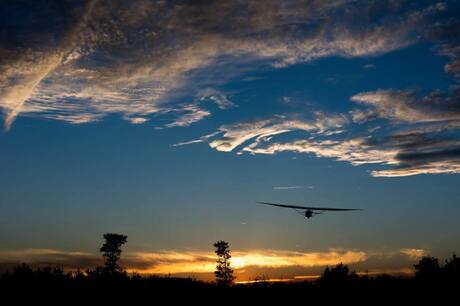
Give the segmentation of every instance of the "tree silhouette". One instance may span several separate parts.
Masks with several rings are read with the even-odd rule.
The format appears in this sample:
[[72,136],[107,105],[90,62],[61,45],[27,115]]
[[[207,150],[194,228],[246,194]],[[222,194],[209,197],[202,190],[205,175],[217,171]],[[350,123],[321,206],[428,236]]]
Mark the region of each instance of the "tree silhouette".
[[121,267],[117,264],[120,258],[121,252],[121,246],[127,242],[127,236],[119,234],[113,233],[107,233],[103,235],[105,242],[100,249],[100,251],[105,259],[105,263],[104,270],[108,273],[112,273],[121,272]]
[[452,281],[456,279],[458,281],[460,281],[460,258],[456,256],[455,252],[451,258],[447,259],[443,268],[445,276],[450,280]]
[[[151,298],[152,294],[164,294],[166,298],[170,298],[170,292],[180,293],[197,292],[204,297],[220,296],[219,302],[231,295],[240,298],[253,297],[259,301],[261,297],[270,299],[279,295],[301,297],[305,303],[305,296],[310,301],[328,301],[336,296],[339,302],[354,296],[383,298],[389,296],[388,304],[394,301],[394,296],[403,297],[403,301],[407,300],[420,302],[435,300],[447,303],[448,298],[453,301],[458,300],[458,289],[460,282],[460,260],[455,254],[445,261],[445,265],[440,265],[438,259],[431,257],[424,258],[416,265],[417,279],[400,276],[380,275],[376,277],[361,276],[353,272],[344,264],[326,268],[321,278],[311,282],[259,282],[242,285],[223,287],[232,283],[233,277],[229,262],[230,254],[228,242],[218,241],[214,246],[219,257],[216,275],[217,283],[211,284],[191,278],[152,275],[142,277],[138,274],[116,273],[108,274],[103,266],[83,272],[66,272],[63,268],[47,266],[33,268],[25,263],[17,266],[11,271],[3,269],[0,261],[0,290],[3,298],[12,296],[15,300],[26,295],[34,297],[49,297],[43,292],[55,292],[58,297],[61,293],[66,296],[83,297],[87,300],[96,297],[108,303],[115,299],[136,297]],[[118,251],[118,259],[121,253],[120,248],[126,241],[125,235],[103,237],[112,242],[113,237],[117,238],[115,247]],[[229,294],[222,295],[222,289]]]
[[216,270],[214,273],[216,278],[216,281],[218,285],[228,286],[232,284],[234,279],[233,274],[233,270],[230,266],[230,260],[231,256],[228,242],[222,241],[218,241],[213,245],[215,248],[215,252],[218,257],[217,261]]
[[436,279],[440,272],[440,267],[438,259],[434,257],[424,256],[426,257],[422,257],[418,263],[414,265],[415,271],[415,276],[420,279],[428,279],[432,280]]
[[326,267],[321,278],[321,282],[326,283],[344,283],[356,277],[356,273],[350,272],[348,266],[341,263],[333,267]]

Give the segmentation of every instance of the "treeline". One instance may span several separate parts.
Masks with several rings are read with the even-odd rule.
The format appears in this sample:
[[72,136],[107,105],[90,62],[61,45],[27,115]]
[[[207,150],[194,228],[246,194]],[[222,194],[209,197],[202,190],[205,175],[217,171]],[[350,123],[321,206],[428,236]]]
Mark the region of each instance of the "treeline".
[[216,256],[216,282],[204,282],[189,278],[183,278],[152,276],[142,276],[135,273],[129,274],[118,264],[121,254],[121,246],[128,241],[126,236],[117,234],[104,234],[105,241],[100,250],[105,260],[104,266],[94,268],[83,271],[69,272],[60,268],[52,267],[32,268],[26,264],[19,265],[13,269],[0,275],[0,292],[4,293],[33,292],[43,294],[57,294],[98,295],[110,297],[135,295],[143,296],[153,294],[158,295],[185,292],[212,294],[221,292],[250,295],[262,295],[268,297],[282,292],[288,294],[315,297],[327,296],[332,292],[336,294],[354,294],[378,296],[384,297],[392,294],[421,299],[425,295],[435,295],[444,296],[448,293],[457,295],[457,291],[460,287],[460,258],[454,254],[442,264],[435,257],[422,257],[414,267],[414,273],[412,277],[393,276],[384,274],[376,276],[360,275],[351,271],[348,266],[341,264],[326,268],[320,278],[314,281],[301,281],[277,283],[266,281],[262,281],[246,284],[235,284],[231,262],[231,255],[229,244],[224,241],[219,241],[214,244]]

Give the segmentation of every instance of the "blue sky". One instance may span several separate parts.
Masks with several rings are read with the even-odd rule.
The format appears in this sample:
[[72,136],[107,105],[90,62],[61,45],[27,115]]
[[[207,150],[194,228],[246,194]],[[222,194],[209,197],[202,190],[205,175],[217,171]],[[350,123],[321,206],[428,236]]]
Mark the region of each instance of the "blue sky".
[[[454,252],[460,237],[458,228],[460,124],[458,2],[355,1],[307,2],[299,1],[231,3],[212,1],[196,4],[180,2],[135,1],[131,4],[108,5],[105,1],[51,3],[6,1],[0,5],[1,26],[8,31],[0,34],[0,104],[4,117],[4,130],[0,136],[0,259],[5,263],[19,261],[68,263],[69,267],[79,266],[96,256],[102,233],[119,232],[129,235],[127,266],[137,271],[164,272],[208,272],[198,261],[217,239],[227,239],[237,254],[236,264],[243,279],[265,270],[273,277],[317,274],[324,265],[344,261],[358,270],[406,271],[419,256],[430,253],[444,258]],[[330,213],[307,221],[292,211],[254,205],[258,200],[306,205],[364,208],[360,213]],[[267,264],[250,264],[259,254]],[[175,254],[186,254],[188,259],[169,258]],[[274,257],[290,263],[271,263]],[[60,18],[49,20],[61,10]]]

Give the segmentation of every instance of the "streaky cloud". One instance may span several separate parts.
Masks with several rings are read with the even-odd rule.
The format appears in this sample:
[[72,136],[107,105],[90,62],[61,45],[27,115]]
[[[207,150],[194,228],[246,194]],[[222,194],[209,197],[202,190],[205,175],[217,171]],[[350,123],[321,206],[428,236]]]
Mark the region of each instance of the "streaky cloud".
[[[226,81],[229,69],[243,62],[248,70],[252,63],[264,62],[273,67],[282,67],[329,56],[356,57],[378,55],[408,46],[420,40],[420,30],[446,9],[441,5],[422,6],[406,10],[392,1],[377,2],[361,1],[303,1],[271,2],[254,0],[241,2],[237,1],[187,2],[181,1],[118,1],[63,2],[57,5],[44,1],[23,1],[12,4],[0,4],[0,8],[8,13],[1,24],[7,34],[0,36],[0,106],[5,115],[5,126],[9,127],[18,115],[49,118],[77,124],[99,120],[114,112],[134,123],[141,122],[130,118],[147,118],[169,113],[187,98],[197,96],[200,92]],[[203,109],[201,113],[178,118],[165,127],[187,126],[206,117]],[[208,96],[221,110],[235,105],[222,95],[212,94]],[[210,78],[204,77],[217,65],[221,74]],[[222,57],[232,58],[226,67],[219,66]],[[452,71],[456,68],[455,62],[445,69]],[[452,52],[452,48],[445,47],[443,52]],[[30,14],[30,18],[20,18],[25,14]]]
[[[457,126],[434,125],[420,126],[404,131],[393,131],[388,134],[383,134],[360,136],[352,136],[348,133],[343,133],[343,130],[349,130],[351,121],[343,115],[334,115],[328,116],[323,114],[315,120],[306,121],[292,120],[284,117],[240,123],[221,127],[218,132],[222,132],[220,137],[209,142],[210,147],[219,151],[230,152],[241,147],[236,153],[265,154],[270,155],[285,152],[290,152],[308,154],[323,158],[330,158],[340,161],[344,161],[356,166],[364,165],[385,166],[392,167],[388,169],[371,170],[371,175],[377,177],[409,176],[421,174],[460,173],[460,137],[457,132]],[[281,141],[283,135],[287,137],[295,131],[304,131],[304,136],[298,135],[288,140]]]
[[253,142],[247,146],[243,147],[242,151],[247,151],[252,152],[255,147],[262,143],[271,141],[272,137],[278,135],[294,131],[304,131],[313,134],[329,133],[332,131],[340,131],[343,126],[347,124],[348,120],[345,116],[339,115],[333,115],[329,116],[317,111],[313,120],[307,120],[286,118],[284,115],[273,116],[273,118],[222,126],[218,130],[223,133],[223,137],[214,140],[209,143],[210,147],[218,151],[229,152],[242,145],[248,141],[253,140]]
[[301,189],[313,189],[313,186],[306,186],[298,185],[295,185],[291,186],[276,186],[272,188],[275,190],[284,190]]
[[414,123],[427,122],[456,121],[460,121],[460,90],[455,90],[449,95],[439,92],[434,92],[427,96],[419,98],[414,91],[388,90],[377,90],[379,91],[361,93],[353,96],[351,100],[374,108],[374,112],[363,113],[361,112],[355,112],[354,120],[359,121],[365,121],[371,118],[377,117]]

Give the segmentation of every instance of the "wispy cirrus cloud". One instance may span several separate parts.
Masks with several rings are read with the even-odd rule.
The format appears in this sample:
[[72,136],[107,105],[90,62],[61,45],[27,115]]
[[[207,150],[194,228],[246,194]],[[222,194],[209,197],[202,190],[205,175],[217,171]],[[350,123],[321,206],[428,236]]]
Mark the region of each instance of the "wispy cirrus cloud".
[[248,122],[244,122],[220,127],[218,131],[222,133],[222,137],[214,140],[209,143],[210,147],[218,151],[229,152],[249,141],[253,141],[248,145],[243,147],[239,153],[246,151],[252,152],[259,144],[271,141],[272,137],[277,135],[284,134],[294,131],[303,131],[311,134],[330,133],[340,133],[343,126],[347,124],[347,118],[341,115],[326,115],[320,112],[315,112],[315,119],[307,120],[289,118],[283,115],[274,116],[273,118]]
[[228,97],[228,96],[217,90],[213,88],[203,88],[205,89],[199,91],[197,95],[201,101],[211,100],[217,107],[221,109],[225,109],[232,108],[236,106]]
[[[199,142],[209,142],[209,146],[219,151],[228,152],[235,151],[239,154],[247,153],[254,154],[275,154],[283,152],[290,152],[308,154],[323,158],[330,158],[340,161],[344,161],[356,166],[363,165],[389,166],[389,169],[378,169],[371,172],[372,176],[381,177],[409,176],[419,174],[456,173],[460,171],[459,155],[460,139],[456,129],[442,125],[425,127],[418,127],[414,129],[390,132],[389,135],[371,135],[350,137],[350,133],[344,133],[349,130],[351,120],[343,115],[322,115],[316,119],[308,121],[292,120],[285,117],[247,122],[224,126],[212,134],[215,139],[200,138]],[[296,131],[303,132],[303,136],[298,134],[292,135]]]
[[[318,111],[313,119],[305,120],[286,115],[224,124],[212,136],[179,143],[174,146],[206,142],[217,151],[228,152],[238,149],[238,154],[272,154],[289,151],[346,161],[354,165],[371,164],[392,167],[372,171],[373,176],[402,176],[426,173],[459,173],[458,138],[455,134],[460,126],[459,62],[460,50],[458,7],[449,1],[403,5],[397,1],[290,1],[270,2],[259,0],[243,1],[170,2],[141,0],[111,2],[95,0],[54,3],[43,1],[25,1],[0,4],[1,19],[0,25],[5,31],[0,36],[0,105],[7,129],[19,115],[60,120],[76,124],[103,120],[108,114],[117,114],[134,125],[153,121],[159,128],[186,127],[212,116],[210,104],[216,106],[212,112],[224,111],[239,106],[220,86],[235,77],[262,66],[275,69],[332,56],[347,58],[379,55],[420,42],[431,42],[435,54],[449,58],[443,70],[454,78],[451,88],[444,91],[436,90],[424,95],[408,89],[378,89],[357,93],[350,98],[356,107],[346,114],[322,115]],[[365,125],[376,120],[388,120],[392,129],[380,129],[378,138],[354,134],[349,127],[341,139],[346,125],[354,123]],[[419,140],[429,140],[437,146],[420,146],[413,136],[406,136],[404,125],[414,125]],[[299,132],[305,132],[306,136],[282,141],[278,138]],[[436,124],[449,131],[447,137],[438,131],[426,132]],[[404,137],[410,144],[393,141]],[[375,125],[366,128],[375,132]]]
[[379,91],[361,93],[351,97],[351,100],[363,104],[373,107],[373,110],[361,116],[357,121],[364,121],[368,119],[383,118],[399,121],[404,121],[413,123],[436,122],[443,122],[455,121],[460,122],[460,90],[452,92],[451,96],[447,96],[440,92],[433,92],[428,96],[422,97],[418,97],[414,91],[386,90],[377,90]]
[[[219,82],[225,81],[227,75],[223,58],[231,58],[232,65],[262,61],[274,67],[281,67],[328,56],[356,57],[380,54],[410,45],[419,40],[418,30],[445,9],[440,5],[405,9],[393,2],[305,1],[274,2],[258,1],[231,2],[227,1],[195,2],[174,1],[170,2],[141,0],[108,2],[97,1],[65,2],[56,5],[43,1],[28,1],[0,5],[4,17],[1,26],[7,31],[0,38],[0,105],[5,115],[5,125],[9,127],[18,115],[36,116],[77,123],[100,120],[108,114],[117,113],[133,123],[142,123],[147,117],[167,113],[181,103],[185,96],[192,97],[216,84],[216,77],[208,77],[212,67],[220,66]],[[225,95],[210,94],[209,98],[222,110],[231,106]],[[203,112],[193,117],[171,122],[171,126],[183,126],[205,117]],[[32,18],[20,18],[26,13]],[[367,25],[361,26],[359,20]]]
[[404,176],[422,174],[459,173],[460,169],[460,82],[460,68],[458,64],[460,56],[460,35],[458,18],[449,18],[446,20],[437,22],[427,31],[426,35],[437,42],[436,52],[449,58],[450,62],[445,65],[445,71],[453,77],[454,84],[447,91],[435,90],[423,96],[414,90],[379,89],[380,90],[359,93],[351,97],[351,100],[365,107],[364,109],[356,109],[350,112],[353,122],[361,124],[376,120],[385,120],[390,122],[393,128],[389,136],[371,139],[367,143],[378,150],[394,147],[398,153],[392,158],[396,167],[389,169],[372,172],[376,176]]
[[188,126],[194,123],[195,122],[199,121],[208,116],[211,114],[209,111],[203,109],[198,106],[193,104],[189,104],[182,107],[179,111],[181,114],[172,122],[165,125],[167,127],[183,127]]
[[[248,152],[252,154],[276,154],[282,152],[302,153],[349,162],[353,165],[374,165],[380,167],[370,172],[375,177],[392,177],[425,174],[460,173],[460,142],[459,131],[460,127],[459,54],[460,37],[458,27],[460,21],[454,16],[455,8],[448,18],[427,26],[422,36],[436,43],[435,52],[449,58],[450,62],[444,66],[445,71],[453,77],[454,83],[448,91],[435,90],[424,96],[413,90],[396,89],[382,89],[358,93],[350,97],[351,101],[361,106],[341,115],[343,119],[342,128],[331,129],[328,133],[320,129],[315,133],[315,126],[311,121],[298,124],[288,119],[282,118],[276,125],[264,120],[236,123],[219,127],[224,136],[210,142],[210,146],[219,151],[229,152],[241,147],[237,154]],[[429,12],[446,10],[446,4],[436,4],[419,13],[419,17]],[[305,136],[287,140],[281,137],[296,130],[308,132]],[[356,133],[353,124],[364,125],[368,133]],[[368,135],[377,131],[376,135]]]
[[285,190],[302,189],[312,189],[315,187],[311,186],[295,185],[291,186],[276,186],[272,188],[275,190]]
[[188,141],[181,142],[170,145],[173,147],[178,147],[193,144],[206,142],[207,140],[216,136],[217,135],[221,134],[220,130],[206,135],[200,137],[200,138]]

